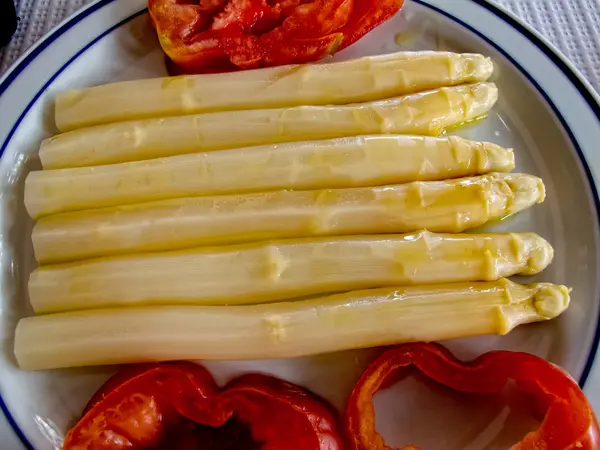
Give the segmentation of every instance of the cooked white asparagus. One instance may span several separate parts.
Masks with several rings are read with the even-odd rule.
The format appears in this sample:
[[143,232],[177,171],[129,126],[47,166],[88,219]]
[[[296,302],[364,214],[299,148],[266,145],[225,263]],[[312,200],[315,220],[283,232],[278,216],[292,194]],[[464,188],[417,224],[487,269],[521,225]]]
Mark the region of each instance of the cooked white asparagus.
[[490,59],[478,54],[462,54],[426,51],[422,52],[406,52],[366,57],[339,63],[294,65],[213,75],[199,75],[129,81],[64,92],[57,95],[55,105],[56,123],[61,132],[92,125],[133,119],[170,116],[230,110],[272,108],[288,106],[339,104],[368,101],[401,95],[439,87],[487,80],[493,72],[493,65]]
[[31,303],[36,313],[43,313],[81,309],[152,304],[201,304],[205,305],[246,304],[333,292],[382,286],[463,281],[486,281],[516,274],[534,274],[545,268],[552,261],[553,249],[544,239],[532,233],[453,235],[423,231],[415,234],[317,239],[304,239],[256,243],[239,246],[194,249],[180,252],[152,253],[84,261],[61,265],[40,267],[32,273],[29,282],[29,292]]
[[19,366],[26,371],[65,367],[186,359],[255,359],[293,357],[350,349],[417,341],[431,341],[485,334],[505,334],[520,324],[549,320],[561,314],[569,305],[569,288],[547,283],[520,285],[502,278],[493,282],[430,285],[357,291],[309,300],[250,306],[161,306],[83,311],[46,315],[21,319],[16,329],[15,353]]
[[154,251],[172,250],[195,246],[233,244],[261,240],[297,237],[387,233],[402,233],[423,229],[438,232],[459,232],[518,212],[544,200],[545,190],[541,179],[526,174],[491,174],[482,176],[445,181],[416,182],[393,186],[309,191],[285,191],[212,197],[194,197],[74,212],[42,217],[35,226],[32,235],[36,257],[41,264],[69,261],[95,257]]
[[184,155],[111,165],[39,171],[30,172],[25,187],[25,204],[30,215],[34,217],[70,211],[191,196],[255,192],[279,189],[309,189],[375,186],[416,181],[438,180],[494,172],[508,172],[514,168],[514,155],[512,151],[490,143],[471,141],[454,136],[441,138],[399,135],[372,135],[326,140],[288,143]]
[[443,88],[380,101],[342,106],[303,106],[280,109],[268,109],[224,112],[114,123],[76,130],[43,140],[40,150],[40,158],[45,169],[50,169],[98,165],[140,160],[191,153],[302,140],[324,139],[365,134],[411,134],[438,135],[448,127],[455,126],[485,115],[497,100],[498,92],[494,83],[479,83]]

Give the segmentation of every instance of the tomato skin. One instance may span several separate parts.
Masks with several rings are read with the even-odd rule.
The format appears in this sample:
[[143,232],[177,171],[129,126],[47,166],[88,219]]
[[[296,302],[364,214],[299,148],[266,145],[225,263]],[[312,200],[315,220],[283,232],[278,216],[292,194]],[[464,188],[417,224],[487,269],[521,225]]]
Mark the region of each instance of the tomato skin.
[[[499,394],[510,381],[514,381],[514,387],[519,396],[525,395],[542,421],[539,429],[527,434],[523,440],[513,446],[511,450],[591,450],[600,448],[599,427],[591,406],[575,381],[560,368],[534,355],[524,353],[504,351],[487,352],[471,362],[463,362],[455,358],[449,350],[437,343],[417,343],[401,345],[387,350],[368,367],[355,386],[348,403],[345,416],[347,436],[352,450],[390,450],[375,429],[372,397],[378,391],[386,388],[405,377],[413,366],[430,379],[459,392],[483,394]],[[404,449],[416,449],[409,446]]]
[[303,388],[270,376],[259,374],[244,375],[233,380],[222,389],[218,388],[209,372],[201,366],[188,362],[136,365],[129,367],[114,376],[92,397],[78,423],[66,435],[63,450],[179,449],[184,450],[280,450],[288,448],[288,442],[294,442],[294,448],[300,450],[342,450],[342,441],[338,432],[336,416],[329,404]]
[[177,73],[203,73],[311,62],[333,54],[337,51],[352,44],[372,29],[398,12],[405,0],[214,0],[197,2],[178,0],[148,0],[151,20],[156,30],[162,47]]
[[353,13],[344,27],[339,31],[345,35],[341,46],[340,50],[350,45],[355,42],[377,26],[391,17],[399,11],[403,5],[404,0],[365,0],[355,2],[355,8]]

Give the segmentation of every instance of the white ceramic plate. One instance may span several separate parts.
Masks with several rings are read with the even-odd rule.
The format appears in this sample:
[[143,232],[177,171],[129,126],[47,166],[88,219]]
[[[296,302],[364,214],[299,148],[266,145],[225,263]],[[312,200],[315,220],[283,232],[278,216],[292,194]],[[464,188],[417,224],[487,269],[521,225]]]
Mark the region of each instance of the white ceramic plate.
[[[546,202],[493,229],[538,232],[556,247],[555,262],[537,278],[574,287],[572,306],[558,321],[522,327],[505,337],[482,337],[448,343],[461,356],[469,357],[494,348],[531,351],[561,365],[583,384],[596,409],[600,409],[600,364],[593,364],[598,344],[598,318],[600,302],[598,196],[593,180],[600,181],[600,105],[588,84],[542,38],[510,16],[481,0],[409,0],[400,14],[336,57],[342,59],[407,49],[445,49],[484,53],[494,58],[501,99],[487,121],[461,131],[461,135],[516,148],[517,170],[542,176],[549,190]],[[61,438],[89,398],[114,369],[102,368],[25,373],[16,368],[12,347],[15,324],[19,318],[30,313],[25,282],[35,263],[30,238],[32,224],[23,207],[23,182],[27,172],[38,167],[37,150],[41,139],[54,133],[52,100],[56,91],[114,81],[165,75],[164,61],[145,10],[145,0],[100,0],[63,23],[19,60],[0,81],[0,249],[1,329],[4,349],[0,357],[0,404],[9,424],[0,427],[0,440],[2,449],[33,448],[41,450],[59,449]],[[427,448],[437,448],[440,433],[444,433],[446,449],[505,448],[523,432],[514,424],[522,422],[503,409],[486,404],[467,404],[410,380],[376,397],[377,426],[392,447],[412,442]],[[374,351],[358,351],[304,358],[261,362],[215,362],[207,364],[220,382],[246,370],[263,370],[306,386],[341,407],[358,375],[362,372]],[[434,436],[425,432],[433,426],[439,430]]]

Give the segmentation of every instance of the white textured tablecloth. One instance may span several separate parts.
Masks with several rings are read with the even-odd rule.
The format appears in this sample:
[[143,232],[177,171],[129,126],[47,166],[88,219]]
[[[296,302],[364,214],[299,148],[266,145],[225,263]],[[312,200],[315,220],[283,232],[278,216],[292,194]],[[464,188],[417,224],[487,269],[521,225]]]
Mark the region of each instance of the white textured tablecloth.
[[[600,0],[495,0],[495,2],[517,15],[535,28],[566,55],[600,93]],[[18,15],[20,19],[17,31],[8,45],[0,50],[0,73],[4,72],[23,52],[63,19],[92,0],[16,0]]]

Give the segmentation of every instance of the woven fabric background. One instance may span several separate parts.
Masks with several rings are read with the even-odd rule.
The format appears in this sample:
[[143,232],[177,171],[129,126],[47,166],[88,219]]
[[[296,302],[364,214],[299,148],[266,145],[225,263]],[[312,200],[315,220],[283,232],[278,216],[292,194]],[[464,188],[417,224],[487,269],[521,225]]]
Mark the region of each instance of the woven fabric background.
[[[566,55],[600,93],[600,0],[495,0],[496,3],[517,15],[535,28]],[[92,0],[16,0],[17,10],[20,20],[17,31],[9,44],[0,50],[0,73],[4,72],[22,53],[62,20]]]

